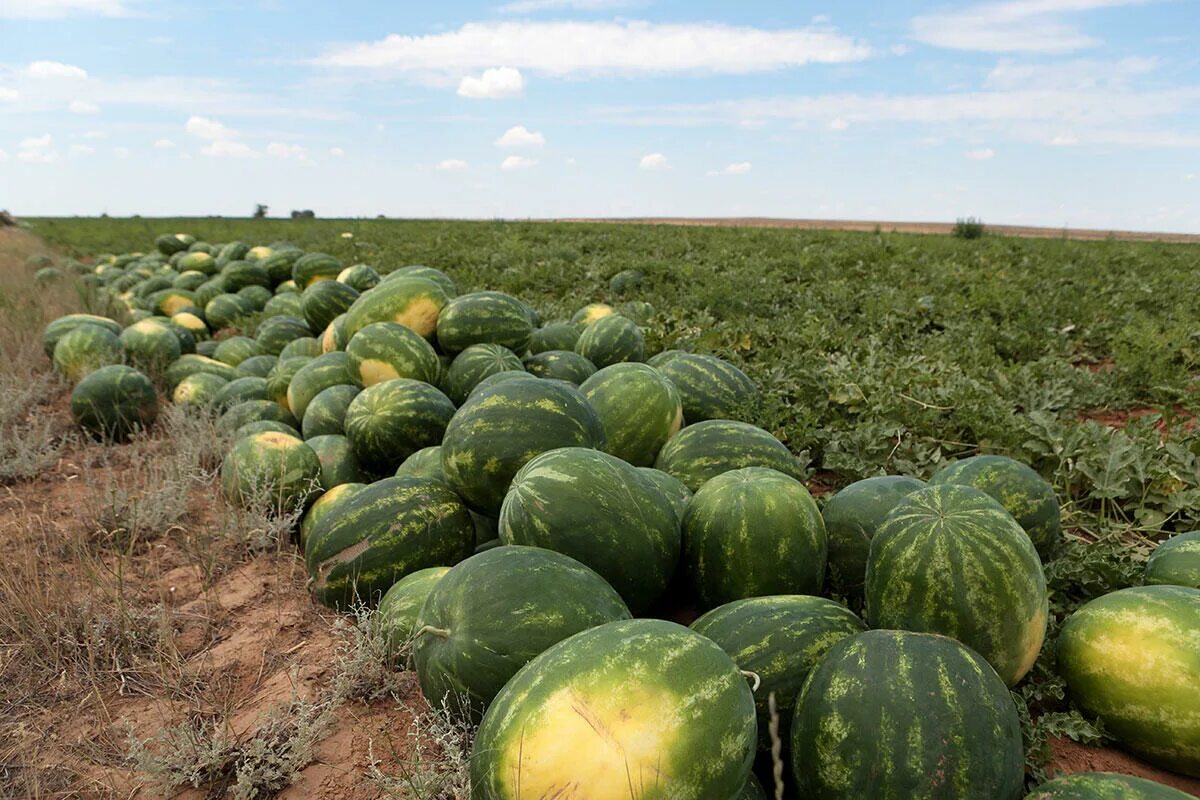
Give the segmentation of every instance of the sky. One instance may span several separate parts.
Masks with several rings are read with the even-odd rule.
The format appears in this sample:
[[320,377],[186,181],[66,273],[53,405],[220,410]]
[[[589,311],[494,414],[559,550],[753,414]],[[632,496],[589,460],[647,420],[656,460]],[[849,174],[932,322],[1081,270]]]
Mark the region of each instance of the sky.
[[503,0],[427,3],[344,0],[333,4],[274,0],[0,0],[0,206],[24,215],[247,215],[261,202],[275,215],[310,207],[320,216],[500,217],[737,216],[942,221],[973,215],[988,223],[1200,232],[1200,0],[952,0],[948,2],[711,2],[707,0]]

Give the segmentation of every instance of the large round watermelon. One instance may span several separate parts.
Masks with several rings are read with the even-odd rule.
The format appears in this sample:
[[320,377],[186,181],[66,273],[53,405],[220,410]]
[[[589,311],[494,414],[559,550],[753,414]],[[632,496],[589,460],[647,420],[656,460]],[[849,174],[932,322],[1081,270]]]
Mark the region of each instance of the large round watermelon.
[[441,287],[448,298],[452,298],[458,295],[457,288],[453,280],[444,272],[435,268],[424,265],[406,265],[393,270],[383,277],[382,282],[389,282],[413,278],[421,278],[431,281]]
[[335,280],[324,280],[313,284],[304,290],[301,296],[301,310],[305,320],[313,331],[322,331],[339,315],[346,312],[358,297],[360,293],[353,287]]
[[305,439],[321,435],[344,434],[344,423],[346,412],[353,401],[361,391],[357,386],[347,385],[332,386],[322,390],[309,402],[303,417],[301,430]]
[[252,356],[241,362],[237,367],[237,371],[241,376],[259,377],[264,378],[269,374],[271,370],[278,362],[278,356],[263,354],[262,355]]
[[69,401],[74,422],[92,434],[122,441],[136,430],[149,428],[158,416],[158,405],[155,387],[147,376],[130,367],[122,365],[110,365],[98,369],[85,376],[76,386]]
[[803,466],[781,442],[765,430],[746,423],[727,420],[708,420],[682,429],[665,444],[657,456],[654,467],[674,476],[694,491],[711,478],[728,471],[751,466],[768,467],[800,480],[806,476]]
[[1059,776],[1038,786],[1023,800],[1194,800],[1194,796],[1153,781],[1124,774],[1096,772],[1087,772]]
[[447,395],[455,404],[462,404],[481,381],[490,376],[501,372],[514,371],[525,371],[521,359],[512,351],[500,345],[483,343],[469,345],[456,356],[451,364],[441,385]]
[[691,629],[713,640],[730,656],[740,669],[753,673],[761,682],[755,693],[760,749],[770,748],[769,725],[770,721],[769,698],[774,694],[781,725],[780,738],[786,742],[791,719],[791,711],[808,675],[830,648],[843,639],[866,630],[863,622],[844,606],[823,598],[805,595],[778,595],[742,599],[714,608],[693,622]]
[[1032,666],[1041,649],[1048,620],[1048,597],[1041,563],[1029,537],[1001,505],[980,490],[951,483],[920,489],[897,502],[871,542],[865,580],[866,620],[871,627],[937,633],[956,638],[983,656],[1009,686],[1018,682]]
[[303,507],[311,497],[320,492],[321,463],[314,451],[296,436],[273,432],[265,432],[242,438],[236,442],[224,459],[221,470],[221,482],[224,495],[230,502],[253,508],[262,507],[274,511],[286,513]]
[[148,318],[133,324],[124,330],[119,337],[122,348],[131,362],[148,371],[157,372],[162,370],[181,356],[182,352],[179,340],[167,323],[157,318]]
[[658,488],[663,495],[668,499],[678,519],[682,522],[688,504],[693,494],[681,481],[666,473],[651,467],[639,467],[639,472]]
[[681,565],[689,584],[704,609],[749,597],[779,594],[819,594],[825,575],[827,544],[823,521],[813,498],[802,483],[771,468],[751,467],[723,473],[702,485],[690,501],[682,521],[683,553]]
[[437,341],[442,350],[453,355],[474,344],[485,343],[499,345],[518,353],[524,352],[528,345],[533,331],[527,306],[520,300],[507,294],[493,291],[484,291],[459,296],[448,302],[437,321]]
[[673,384],[652,367],[638,363],[619,363],[600,369],[583,382],[579,388],[595,410],[604,427],[608,452],[636,466],[651,466],[662,447],[682,428],[684,418],[679,395]]
[[73,329],[83,324],[92,324],[108,330],[118,337],[122,331],[121,325],[114,320],[104,317],[87,314],[70,314],[58,318],[49,323],[44,330],[42,339],[44,351],[47,357],[52,357],[55,348],[59,340]]
[[600,575],[571,557],[537,547],[499,546],[473,556],[454,567],[433,587],[415,622],[414,661],[424,696],[435,707],[450,699],[452,708],[464,707],[479,715],[514,674],[534,657],[573,634],[615,620],[628,619],[630,615],[620,596]]
[[[244,402],[251,400],[268,400],[267,381],[264,377],[245,376],[225,382],[214,398],[214,402],[219,409],[227,409]],[[209,373],[196,373],[196,375],[206,375]],[[222,377],[215,375],[211,377]]]
[[432,566],[452,565],[470,555],[474,546],[474,527],[468,511],[457,496],[443,483],[419,478],[392,478],[380,480],[354,493],[338,513],[323,516],[312,529],[305,544],[305,557],[313,593],[323,604],[346,609],[357,601],[373,604],[397,581],[414,571]]
[[212,357],[217,360],[238,368],[242,363],[250,358],[264,354],[261,345],[253,339],[243,336],[233,336],[220,341]]
[[197,373],[187,377],[176,386],[171,396],[172,402],[177,405],[200,407],[206,407],[214,405],[219,394],[228,383],[225,379],[219,376],[206,373]]
[[608,580],[636,614],[646,610],[666,589],[680,555],[680,525],[669,500],[637,469],[601,451],[575,447],[556,449],[534,457],[516,475],[499,514],[499,537],[507,544],[532,545],[558,551],[579,560]]
[[892,508],[905,496],[926,486],[921,480],[902,476],[880,476],[857,481],[842,489],[826,502],[822,510],[829,545],[828,560],[830,584],[834,591],[851,599],[858,600],[862,593],[871,540]]
[[523,359],[524,368],[530,373],[539,377],[563,380],[576,385],[580,385],[596,372],[596,367],[584,357],[572,351],[564,350],[550,350],[540,352]]
[[1200,589],[1200,530],[1176,535],[1159,544],[1151,554],[1146,564],[1144,574],[1145,583],[1151,585],[1176,585]]
[[401,324],[390,322],[378,322],[365,326],[354,335],[345,346],[345,351],[350,360],[351,371],[355,382],[364,387],[396,378],[407,378],[432,384],[436,382],[439,372],[438,355],[427,340],[411,329]]
[[295,418],[288,410],[277,403],[269,400],[248,400],[237,404],[224,411],[219,421],[219,429],[226,431],[234,431],[251,422],[258,421],[273,421],[288,426],[292,435],[299,435],[299,424]]
[[344,430],[364,466],[380,474],[390,474],[410,455],[420,449],[440,443],[455,410],[453,404],[442,392],[423,382],[407,379],[394,379],[370,386],[357,395],[347,408],[344,421]]
[[320,485],[323,490],[327,491],[339,485],[350,483],[361,483],[367,481],[367,476],[359,464],[348,439],[340,435],[333,434],[311,437],[304,441],[317,455],[321,465]]
[[533,355],[551,351],[566,351],[573,352],[583,329],[583,325],[577,323],[562,321],[548,323],[544,326],[533,331],[530,341],[529,350]]
[[346,313],[346,337],[351,338],[366,325],[377,322],[392,322],[404,325],[427,339],[432,339],[435,333],[439,314],[448,301],[445,291],[437,284],[427,279],[416,277],[407,277],[399,279],[382,281],[376,288],[362,294]]
[[1016,520],[1028,534],[1039,554],[1044,558],[1053,557],[1062,541],[1062,534],[1059,504],[1052,486],[1028,466],[1009,458],[993,455],[979,455],[948,464],[930,478],[930,484],[956,484],[967,485],[982,490],[1000,503]]
[[206,304],[204,308],[205,317],[211,329],[216,330],[235,326],[245,317],[252,313],[252,308],[247,301],[235,294],[225,293],[215,297]]
[[232,381],[239,377],[237,369],[214,359],[198,354],[185,354],[173,362],[165,372],[164,378],[168,386],[173,389],[177,384],[189,375],[201,372],[218,375]]
[[903,798],[907,800],[1017,800],[1023,794],[1024,752],[1017,710],[1007,687],[980,656],[952,639],[935,635],[889,630],[872,630],[843,639],[832,647],[811,673],[796,704],[791,731],[791,762],[800,796],[810,800],[859,800],[863,798]]
[[122,361],[124,353],[119,337],[108,328],[90,324],[83,324],[75,327],[59,339],[54,349],[52,359],[54,368],[68,380],[75,383],[94,370],[104,366],[118,364]]
[[606,623],[564,640],[530,662],[500,691],[481,722],[471,755],[472,796],[481,800],[522,800],[569,796],[564,791],[593,800],[626,800],[631,797],[669,797],[673,800],[712,800],[735,797],[749,778],[756,737],[754,702],[749,685],[730,658],[712,641],[676,624],[660,620],[638,619]]
[[287,406],[298,420],[303,418],[310,403],[321,391],[334,386],[351,384],[353,382],[350,367],[350,361],[346,353],[336,351],[320,355],[305,363],[291,376],[286,392]]
[[497,516],[513,476],[535,455],[560,447],[604,447],[603,428],[593,409],[578,391],[567,385],[530,377],[501,382],[473,394],[454,415],[446,429],[441,455],[446,479],[473,509],[488,516]]
[[1068,618],[1061,629],[1057,646],[1057,665],[1073,701],[1087,714],[1099,717],[1108,732],[1130,750],[1155,765],[1200,778],[1200,589],[1177,586],[1149,586],[1120,590],[1092,600]]
[[266,320],[258,327],[256,339],[264,353],[278,356],[289,343],[298,339],[312,336],[312,332],[305,322],[297,317],[288,315],[273,316]]
[[342,483],[321,494],[306,511],[302,519],[298,534],[299,549],[303,552],[309,535],[319,521],[328,514],[340,513],[353,495],[366,488],[367,484],[363,483]]
[[341,261],[330,255],[322,253],[309,253],[300,257],[293,263],[291,277],[301,292],[319,281],[335,281],[343,268]]
[[394,584],[382,597],[376,610],[376,618],[380,633],[393,657],[398,659],[410,654],[417,616],[433,588],[450,571],[450,567],[438,566],[418,570],[409,574]]
[[310,358],[315,358],[325,353],[320,341],[311,336],[294,339],[283,347],[278,356],[281,361],[291,358],[303,356]]
[[676,386],[681,397],[685,419],[690,424],[712,419],[752,419],[757,416],[761,405],[761,396],[755,383],[743,372],[731,363],[710,355],[674,351],[673,356],[653,365]]
[[440,445],[423,448],[408,457],[397,469],[396,473],[397,477],[409,476],[426,478],[446,482],[441,463],[441,447]]
[[630,319],[619,315],[611,314],[599,319],[585,328],[575,346],[575,350],[600,368],[623,362],[640,362],[644,360],[645,352],[644,336],[640,327]]

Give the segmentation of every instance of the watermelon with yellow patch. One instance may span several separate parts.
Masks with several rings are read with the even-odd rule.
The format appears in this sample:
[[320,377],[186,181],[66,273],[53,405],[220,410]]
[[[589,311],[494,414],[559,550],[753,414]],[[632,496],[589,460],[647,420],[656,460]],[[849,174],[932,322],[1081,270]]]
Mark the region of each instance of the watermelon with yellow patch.
[[427,340],[410,328],[394,322],[378,322],[364,326],[344,345],[353,381],[363,388],[395,378],[405,378],[432,384],[437,382],[440,369],[437,353]]
[[180,341],[167,322],[162,321],[158,318],[148,318],[133,324],[124,330],[119,337],[121,345],[127,357],[132,363],[146,371],[157,372],[164,369],[182,355]]
[[321,519],[328,514],[337,513],[351,497],[359,491],[367,487],[367,483],[342,483],[320,494],[304,514],[298,533],[298,541],[301,552],[305,550],[305,544],[312,530]]
[[97,368],[121,363],[124,356],[123,350],[119,337],[106,327],[84,323],[72,329],[57,342],[52,357],[54,368],[70,382],[77,382]]
[[653,368],[640,363],[620,363],[598,370],[580,385],[580,390],[595,410],[604,427],[608,452],[636,466],[651,466],[662,447],[683,427],[683,411],[679,394],[674,385]]
[[187,377],[177,385],[172,393],[172,402],[177,405],[201,407],[207,407],[215,404],[217,396],[229,382],[223,377],[207,373],[197,373]]
[[84,324],[93,324],[105,329],[118,336],[122,333],[121,325],[114,320],[101,316],[86,314],[70,314],[58,318],[49,323],[45,328],[42,336],[43,348],[47,357],[52,357],[55,348],[59,340],[74,328]]
[[442,287],[427,279],[416,277],[406,277],[393,280],[385,280],[373,289],[360,295],[346,312],[345,335],[349,340],[367,325],[378,322],[392,322],[406,326],[426,339],[432,340],[436,332],[439,316],[449,299]]
[[591,303],[577,310],[572,316],[570,322],[577,324],[587,326],[604,317],[612,315],[616,312],[610,305],[602,303]]
[[309,499],[320,492],[321,464],[315,452],[296,436],[277,432],[264,432],[242,438],[236,442],[223,461],[220,474],[223,493],[230,502],[248,507],[262,507],[275,512],[286,513],[303,508]]

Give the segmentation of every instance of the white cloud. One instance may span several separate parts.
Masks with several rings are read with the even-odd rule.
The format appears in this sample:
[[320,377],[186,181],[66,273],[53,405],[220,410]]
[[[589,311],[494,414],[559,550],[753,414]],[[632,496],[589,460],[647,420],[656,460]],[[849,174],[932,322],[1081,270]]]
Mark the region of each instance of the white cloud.
[[18,160],[29,163],[50,163],[56,161],[58,154],[53,148],[52,136],[48,133],[38,137],[29,137],[19,142],[17,156]]
[[0,87],[0,102],[14,102],[20,99],[20,93],[16,90]]
[[302,160],[307,158],[307,152],[301,145],[276,142],[270,142],[266,148],[266,153],[269,157],[284,159],[298,159]]
[[520,156],[513,155],[508,157],[502,162],[500,166],[502,170],[509,171],[521,170],[531,168],[538,164],[538,160]]
[[80,138],[91,140],[108,138],[107,132],[100,130],[90,130],[81,134]]
[[1189,181],[1196,180],[1199,174],[1196,173],[1189,173],[1184,175],[1184,180]]
[[497,146],[505,148],[522,147],[539,147],[545,144],[545,138],[542,133],[529,131],[522,125],[518,125],[509,129],[493,143]]
[[330,156],[337,158],[343,157],[345,155],[345,151],[340,147],[331,147],[328,152]]
[[30,78],[43,79],[86,79],[89,74],[85,70],[77,66],[53,61],[33,61],[24,69],[24,74]]
[[[468,163],[460,159],[447,159],[438,163],[435,168],[440,171],[462,171],[468,169]],[[514,156],[513,158],[518,158]]]
[[245,158],[257,156],[249,146],[241,142],[219,139],[210,142],[201,149],[202,154],[209,156],[220,157]]
[[849,128],[850,124],[847,120],[839,117],[829,122],[827,127],[831,130],[838,132],[844,131]]
[[78,144],[72,144],[68,150],[69,155],[76,157],[91,155],[95,152],[94,148],[86,145]]
[[1077,59],[1044,63],[1022,63],[1006,59],[1001,61],[990,71],[985,80],[985,87],[1000,90],[1029,89],[1050,90],[1093,90],[1102,88],[1117,89],[1127,88],[1133,79],[1151,73],[1159,66],[1159,59],[1151,57],[1128,57],[1114,61],[1103,61],[1087,59]]
[[661,153],[652,153],[643,156],[639,161],[639,169],[646,171],[662,171],[669,170],[671,166],[666,156]]
[[44,149],[49,148],[52,144],[52,136],[48,133],[38,137],[29,137],[22,140],[19,144],[19,149]]
[[992,159],[995,155],[994,149],[989,148],[981,148],[968,151],[964,154],[967,159],[979,161]]
[[901,43],[890,45],[889,51],[892,55],[899,56],[903,56],[909,53],[911,49],[908,45]]
[[131,151],[129,148],[122,146],[118,146],[113,148],[113,152],[115,156],[122,159],[130,157]]
[[148,43],[161,46],[173,44],[175,40],[173,37],[165,35],[158,35],[147,39]]
[[1079,139],[1075,136],[1067,134],[1060,134],[1053,137],[1048,143],[1052,146],[1073,146],[1079,144]]
[[1100,41],[1086,34],[1064,17],[1070,14],[1105,8],[1142,4],[1149,0],[1006,0],[916,16],[910,24],[913,38],[926,44],[951,49],[991,52],[1065,53],[1099,45]]
[[154,142],[153,146],[155,149],[164,150],[176,148],[176,144],[172,140],[165,138],[160,138]]
[[186,132],[197,137],[213,141],[231,139],[236,136],[236,132],[215,120],[200,116],[190,116],[185,125]]
[[99,107],[95,104],[86,101],[74,100],[68,105],[68,109],[71,113],[80,114],[94,114],[99,112]]
[[399,73],[458,73],[500,65],[561,77],[582,74],[691,73],[746,73],[800,66],[811,63],[839,63],[862,60],[870,56],[870,47],[824,24],[795,29],[772,30],[715,23],[658,24],[643,21],[551,22],[518,21],[469,23],[456,30],[420,36],[390,35],[383,39],[332,48],[313,62],[321,66],[395,71]]
[[721,169],[708,171],[708,176],[741,175],[750,172],[752,168],[751,162],[739,162],[732,163]]
[[116,17],[129,15],[131,12],[128,6],[120,0],[0,0],[0,19],[56,19],[70,16],[83,15]]
[[601,11],[631,7],[643,4],[637,0],[514,0],[498,7],[500,13],[525,14],[543,11],[566,10]]
[[460,96],[477,99],[501,99],[518,97],[523,93],[524,80],[519,70],[508,67],[486,69],[480,77],[466,76],[460,82],[456,93]]
[[7,162],[9,157],[7,152],[0,148],[0,163]]

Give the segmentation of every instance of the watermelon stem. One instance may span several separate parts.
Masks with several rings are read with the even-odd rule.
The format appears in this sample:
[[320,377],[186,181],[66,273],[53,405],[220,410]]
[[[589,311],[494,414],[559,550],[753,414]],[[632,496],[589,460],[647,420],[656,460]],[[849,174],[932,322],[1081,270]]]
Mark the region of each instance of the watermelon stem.
[[752,692],[757,692],[761,684],[761,679],[759,675],[753,671],[743,670],[738,671],[745,677],[752,679],[752,687],[751,685]]
[[428,625],[425,625],[416,632],[415,637],[419,637],[424,634],[428,633],[446,639],[450,637],[451,633],[449,630]]

